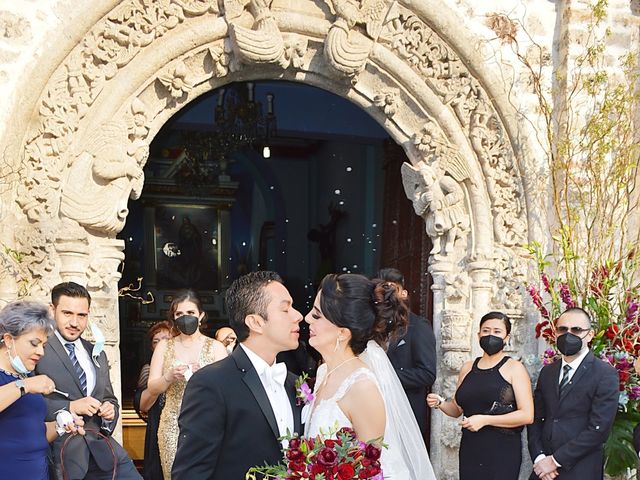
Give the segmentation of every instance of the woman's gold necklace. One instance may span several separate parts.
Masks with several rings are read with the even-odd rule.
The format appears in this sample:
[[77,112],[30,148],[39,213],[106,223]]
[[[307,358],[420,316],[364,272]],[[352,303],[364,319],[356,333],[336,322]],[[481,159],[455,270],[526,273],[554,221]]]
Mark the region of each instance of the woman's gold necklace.
[[360,358],[356,356],[350,358],[345,360],[329,371],[326,375],[321,385],[318,389],[316,393],[316,397],[317,396],[321,389],[325,387],[330,375],[347,363],[355,359]]

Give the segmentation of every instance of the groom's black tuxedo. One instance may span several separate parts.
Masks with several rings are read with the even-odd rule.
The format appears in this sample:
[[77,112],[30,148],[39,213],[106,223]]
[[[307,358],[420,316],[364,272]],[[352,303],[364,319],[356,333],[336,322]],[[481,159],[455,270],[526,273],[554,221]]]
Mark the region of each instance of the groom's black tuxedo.
[[[277,463],[282,459],[277,422],[266,392],[254,367],[243,348],[236,348],[228,358],[204,367],[195,373],[188,383],[184,394],[179,421],[180,432],[177,451],[172,470],[172,480],[244,480],[247,470],[252,466]],[[295,431],[301,433],[300,408],[296,405],[295,392],[295,376],[289,372],[285,385],[293,411]]]

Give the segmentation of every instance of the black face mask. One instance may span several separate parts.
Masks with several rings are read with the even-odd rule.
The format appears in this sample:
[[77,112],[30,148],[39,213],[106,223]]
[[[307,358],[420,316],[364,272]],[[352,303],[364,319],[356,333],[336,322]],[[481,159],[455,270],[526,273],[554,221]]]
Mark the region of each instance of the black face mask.
[[175,320],[176,326],[180,332],[186,335],[191,335],[195,333],[198,329],[199,321],[198,317],[190,315],[182,315]]
[[480,338],[479,343],[481,348],[489,355],[493,355],[501,351],[504,347],[504,340],[498,336],[490,335],[486,335],[481,337]]
[[568,356],[572,356],[576,354],[581,350],[583,345],[582,338],[574,334],[568,332],[557,337],[556,345],[561,354]]

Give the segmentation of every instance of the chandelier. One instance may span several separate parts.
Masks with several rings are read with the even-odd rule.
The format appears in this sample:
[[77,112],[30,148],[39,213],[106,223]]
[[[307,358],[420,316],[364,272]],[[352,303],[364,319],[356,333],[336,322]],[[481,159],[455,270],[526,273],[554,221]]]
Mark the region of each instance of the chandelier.
[[193,185],[210,185],[230,180],[227,171],[228,165],[234,160],[233,155],[245,149],[261,149],[264,157],[269,159],[271,138],[276,134],[276,117],[274,113],[274,96],[272,92],[266,95],[267,105],[266,114],[263,114],[262,104],[255,101],[253,81],[245,83],[235,83],[218,90],[217,104],[214,110],[214,124],[210,131],[188,131],[183,133],[184,157],[176,176],[181,182]]

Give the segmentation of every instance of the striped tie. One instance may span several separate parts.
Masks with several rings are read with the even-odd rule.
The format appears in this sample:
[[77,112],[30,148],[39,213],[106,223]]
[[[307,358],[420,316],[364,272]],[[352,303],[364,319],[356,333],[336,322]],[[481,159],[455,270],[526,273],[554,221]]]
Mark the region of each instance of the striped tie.
[[86,374],[79,362],[76,356],[75,351],[75,345],[72,343],[66,343],[65,346],[69,354],[70,359],[75,369],[79,379],[81,385],[82,391],[85,396],[87,395],[87,383]]
[[570,377],[570,372],[572,368],[569,364],[565,364],[563,368],[563,374],[559,387],[559,392],[561,397],[563,395],[562,394],[564,390],[569,383]]

